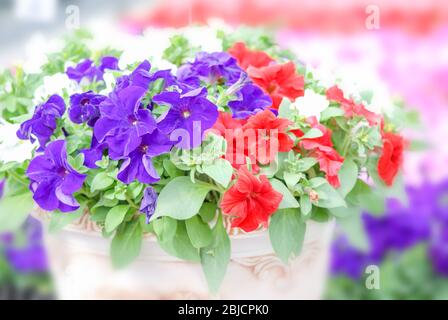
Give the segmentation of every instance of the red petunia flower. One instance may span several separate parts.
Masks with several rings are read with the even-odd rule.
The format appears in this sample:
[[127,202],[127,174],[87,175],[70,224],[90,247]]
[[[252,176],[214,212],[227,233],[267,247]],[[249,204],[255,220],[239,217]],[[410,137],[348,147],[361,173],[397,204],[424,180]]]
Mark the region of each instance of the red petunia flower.
[[[336,188],[340,186],[340,182],[338,177],[338,173],[343,163],[344,159],[333,147],[333,144],[331,138],[332,133],[330,129],[321,124],[318,123],[316,118],[312,117],[307,120],[313,128],[317,128],[323,133],[322,137],[302,139],[299,144],[299,148],[295,148],[297,152],[301,152],[300,148],[310,151],[309,156],[313,157],[318,161],[321,172],[322,171],[326,174],[326,178],[329,183]],[[304,134],[300,129],[291,130],[291,132],[298,137],[302,137]]]
[[276,117],[270,110],[264,110],[248,118],[247,123],[243,126],[246,139],[247,137],[248,149],[251,155],[255,155],[256,160],[263,165],[272,162],[275,158],[278,152],[287,152],[292,149],[294,142],[288,135],[286,131],[288,127],[292,122],[286,119]]
[[251,174],[246,167],[242,166],[238,171],[237,181],[229,190],[225,192],[221,203],[221,207],[224,214],[235,216],[232,222],[231,226],[240,228],[248,233],[258,228],[260,224],[267,228],[269,218],[277,209],[284,195],[274,190],[266,176],[262,175],[258,178]]
[[212,131],[224,137],[227,143],[227,148],[225,158],[227,160],[231,163],[234,168],[238,169],[242,166],[247,166],[247,158],[250,159],[251,166],[254,173],[258,172],[259,168],[254,155],[250,155],[247,146],[247,139],[244,138],[244,133],[243,126],[246,122],[246,120],[236,119],[232,118],[231,113],[220,112],[218,119],[214,125]]
[[298,97],[303,96],[304,92],[304,77],[296,73],[295,65],[291,62],[288,62],[284,64],[271,64],[267,66],[256,68],[252,66],[248,67],[247,72],[253,81],[266,92],[269,94],[273,102],[273,108],[277,110],[284,96],[294,101]]
[[376,125],[380,123],[382,118],[381,115],[379,115],[366,109],[364,105],[360,103],[355,103],[352,99],[348,99],[344,97],[343,91],[335,85],[326,91],[326,95],[328,100],[340,103],[341,107],[344,111],[346,117],[351,118],[355,115],[362,116],[367,120],[370,126]]
[[397,174],[403,162],[404,140],[402,136],[390,132],[388,133],[383,133],[383,144],[382,153],[379,159],[378,164],[378,173],[380,177],[388,186],[392,185]]
[[252,50],[246,47],[245,43],[241,42],[236,42],[232,47],[228,49],[228,53],[236,59],[238,64],[242,69],[246,70],[250,66],[257,68],[263,67],[269,65],[270,62],[275,61],[269,55],[262,51]]

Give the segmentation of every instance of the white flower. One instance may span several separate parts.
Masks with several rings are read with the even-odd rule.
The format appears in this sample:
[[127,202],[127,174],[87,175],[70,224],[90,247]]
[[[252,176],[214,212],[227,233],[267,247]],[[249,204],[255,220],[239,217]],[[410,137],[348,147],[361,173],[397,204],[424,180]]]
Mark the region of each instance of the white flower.
[[21,140],[17,137],[16,133],[20,126],[21,125],[15,124],[4,123],[0,122],[0,162],[22,162],[26,160],[31,159],[34,147],[29,140]]
[[310,89],[306,89],[303,97],[299,97],[291,104],[291,108],[296,109],[301,116],[308,117],[315,116],[320,121],[320,113],[324,110],[329,106],[329,102],[325,96],[317,93]]
[[69,79],[65,73],[57,73],[51,76],[45,76],[43,79],[43,84],[36,89],[34,95],[33,103],[37,105],[44,102],[50,95],[57,94],[62,96],[65,89],[69,95],[75,93],[79,89],[79,85],[74,81]]

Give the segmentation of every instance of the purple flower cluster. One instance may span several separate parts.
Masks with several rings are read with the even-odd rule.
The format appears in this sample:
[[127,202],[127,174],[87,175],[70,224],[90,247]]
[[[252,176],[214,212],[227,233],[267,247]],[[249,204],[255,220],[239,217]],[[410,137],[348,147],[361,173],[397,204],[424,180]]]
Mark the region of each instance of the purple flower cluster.
[[237,85],[240,89],[235,92],[236,96],[235,100],[230,101],[228,105],[232,112],[234,118],[245,118],[269,107],[272,105],[272,99],[259,88],[250,81],[246,72],[238,66],[235,58],[225,52],[216,52],[212,53],[200,52],[192,63],[186,63],[178,69],[177,75],[178,79],[186,85],[197,89],[203,82],[207,85],[216,84],[220,85],[233,86]]
[[73,196],[73,193],[77,191],[81,188],[86,176],[77,172],[68,164],[65,143],[63,140],[56,140],[49,144],[45,150],[44,154],[34,158],[30,163],[26,173],[31,182],[30,188],[33,193],[33,198],[40,207],[47,211],[59,210],[63,212],[68,212],[73,211],[79,208],[79,204]]
[[92,60],[88,59],[83,60],[74,67],[68,67],[66,71],[68,78],[76,81],[79,83],[84,79],[91,81],[89,82],[103,80],[103,76],[106,69],[114,70],[118,70],[118,59],[114,57],[110,56],[103,56],[98,67],[95,65]]
[[22,123],[17,133],[19,139],[27,140],[30,139],[32,143],[37,139],[40,145],[38,151],[43,151],[46,145],[50,140],[50,138],[53,134],[57,126],[57,119],[62,117],[66,108],[64,100],[59,95],[52,95],[46,102],[36,107],[32,118]]
[[448,181],[440,184],[425,184],[419,187],[407,187],[409,203],[406,207],[395,200],[388,201],[386,214],[382,217],[377,217],[367,214],[363,214],[364,225],[370,244],[369,252],[363,252],[350,245],[344,236],[337,238],[333,245],[332,270],[335,274],[345,274],[355,279],[360,277],[368,264],[381,262],[390,251],[401,252],[419,243],[428,243],[428,254],[434,268],[440,274],[448,275]]
[[23,227],[19,231],[21,238],[26,240],[25,244],[17,245],[15,242],[16,236],[10,233],[0,235],[0,244],[3,248],[4,254],[8,262],[15,271],[22,273],[37,273],[46,272],[48,267],[47,260],[42,240],[42,226],[38,221],[30,216],[26,221]]

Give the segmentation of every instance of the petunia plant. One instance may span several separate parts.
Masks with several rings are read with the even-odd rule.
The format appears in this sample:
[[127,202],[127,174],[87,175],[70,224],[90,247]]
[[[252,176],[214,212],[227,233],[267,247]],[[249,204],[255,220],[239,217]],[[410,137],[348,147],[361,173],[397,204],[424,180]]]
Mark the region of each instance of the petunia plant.
[[[21,124],[16,133],[18,138],[35,146],[30,160],[1,162],[0,177],[6,180],[5,196],[0,205],[0,221],[21,220],[34,207],[53,213],[52,229],[58,229],[85,214],[101,228],[104,237],[110,237],[112,264],[123,268],[139,255],[144,235],[152,234],[165,251],[181,259],[201,263],[211,290],[216,291],[224,277],[231,254],[230,228],[240,232],[269,232],[273,249],[285,264],[300,253],[308,219],[323,222],[335,218],[344,226],[357,226],[362,208],[381,214],[385,195],[399,195],[399,170],[403,160],[404,140],[399,134],[399,127],[388,114],[375,113],[367,100],[360,100],[341,90],[337,83],[327,88],[291,54],[280,49],[264,35],[250,38],[247,31],[228,35],[221,31],[216,36],[222,43],[221,51],[207,52],[193,45],[181,34],[175,35],[161,57],[172,68],[167,69],[151,64],[151,58],[123,65],[120,51],[110,49],[94,52],[79,43],[65,46],[59,55],[55,52],[38,77],[43,78],[59,73],[69,84],[58,92],[47,93],[34,107],[26,100],[28,109],[5,120]],[[61,73],[60,61],[67,57]],[[5,223],[11,227],[19,223]]]

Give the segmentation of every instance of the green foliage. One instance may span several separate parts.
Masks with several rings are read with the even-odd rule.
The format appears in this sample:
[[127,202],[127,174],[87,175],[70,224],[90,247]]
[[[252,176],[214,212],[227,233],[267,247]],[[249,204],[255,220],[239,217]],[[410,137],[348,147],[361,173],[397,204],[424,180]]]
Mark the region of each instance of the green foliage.
[[124,268],[137,258],[140,253],[142,241],[142,229],[141,225],[139,221],[135,219],[121,225],[118,229],[111,243],[111,253],[112,263],[114,267],[119,268]]
[[[159,195],[156,209],[153,218],[154,219],[161,216],[168,216],[176,219],[183,220],[188,219],[198,213],[207,194],[211,190],[210,185],[202,182],[193,183],[188,177],[183,176],[181,177],[177,177],[170,181],[162,190]],[[177,198],[173,202],[173,194]]]
[[106,217],[105,224],[105,231],[109,233],[113,231],[124,221],[126,214],[127,213],[129,209],[129,205],[119,205],[112,208],[111,208]]
[[207,223],[205,223],[197,214],[189,219],[188,218],[185,222],[188,235],[192,244],[196,248],[201,248],[209,246],[213,239],[212,236],[212,231]]
[[209,288],[212,293],[216,293],[219,289],[221,283],[225,275],[230,258],[231,252],[231,246],[229,237],[225,228],[222,222],[222,217],[220,214],[218,220],[212,231],[212,243],[208,246],[200,249],[200,257],[202,266]]
[[298,208],[299,207],[299,203],[298,202],[287,187],[280,181],[276,179],[271,179],[270,182],[273,188],[277,191],[283,195],[282,201],[279,205],[278,209],[294,208]]
[[200,51],[200,48],[192,46],[189,42],[187,38],[182,35],[178,34],[171,37],[170,40],[170,46],[165,49],[162,57],[166,60],[172,63],[177,66],[179,66],[185,62],[187,58],[194,56],[196,53]]
[[34,92],[42,82],[42,75],[38,74],[26,74],[21,67],[17,67],[14,74],[9,70],[4,71],[0,76],[0,111],[1,117],[9,122],[21,122],[16,119],[18,116],[27,115],[33,111],[34,104],[33,102]]
[[69,61],[77,63],[83,59],[91,57],[91,51],[88,47],[86,41],[92,38],[91,34],[84,30],[77,30],[73,33],[66,37],[64,46],[62,50],[58,52],[52,53],[48,55],[48,61],[42,68],[43,72],[49,75],[65,72],[65,63]]
[[[172,233],[173,227],[171,226],[169,227],[171,237],[166,235],[161,237],[156,233],[158,237],[158,242],[162,249],[163,249],[169,254],[184,260],[195,262],[200,262],[199,250],[192,244],[187,232],[185,221],[180,221],[172,220],[176,222],[176,229],[174,233]],[[162,217],[164,219],[168,217]]]
[[280,209],[271,217],[269,229],[269,233],[272,246],[274,250],[279,257],[285,264],[289,263],[290,259],[297,257],[300,253],[304,239],[306,229],[306,225],[300,218],[299,209]]
[[310,185],[314,191],[318,193],[318,200],[315,205],[319,207],[326,208],[334,208],[343,206],[347,206],[344,200],[338,192],[328,183],[326,179],[318,177],[309,180]]

